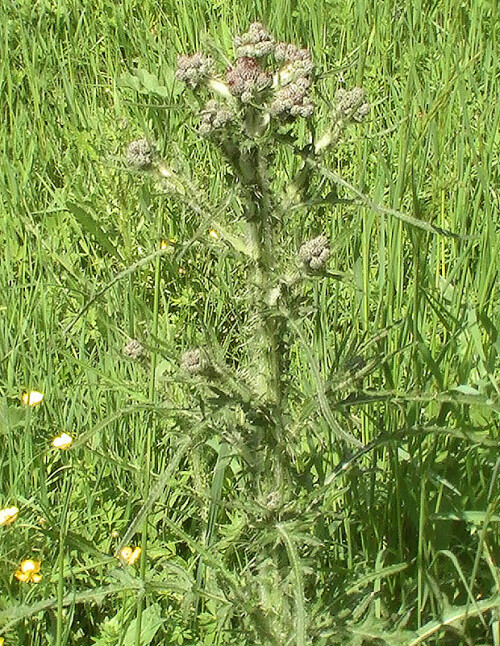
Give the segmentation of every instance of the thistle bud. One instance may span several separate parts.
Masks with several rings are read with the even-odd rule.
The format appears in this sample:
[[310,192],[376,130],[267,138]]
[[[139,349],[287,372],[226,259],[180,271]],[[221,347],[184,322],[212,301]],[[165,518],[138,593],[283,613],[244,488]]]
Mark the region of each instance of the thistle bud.
[[272,76],[261,67],[255,59],[251,58],[240,58],[237,62],[235,66],[229,69],[226,74],[227,84],[232,95],[240,98],[243,103],[247,103],[258,100],[260,94],[272,85]]
[[201,123],[199,129],[200,136],[208,137],[217,133],[224,129],[233,119],[233,115],[231,111],[224,109],[218,101],[214,100],[209,100],[201,113]]
[[276,45],[274,53],[275,59],[278,63],[284,63],[283,69],[297,77],[310,75],[314,68],[314,64],[311,52],[307,49],[301,49],[293,44],[281,42]]
[[345,120],[349,120],[362,121],[364,117],[368,114],[371,108],[370,104],[365,99],[365,92],[361,87],[356,87],[349,91],[342,88],[337,91],[335,95],[336,112],[335,115],[336,121]]
[[236,58],[262,58],[270,54],[274,51],[274,40],[260,22],[255,22],[250,25],[248,32],[234,38],[234,42],[236,53]]
[[200,349],[194,349],[183,353],[181,360],[181,367],[188,373],[193,376],[196,375],[203,375],[208,376],[211,372],[211,365],[203,351]]
[[129,165],[138,170],[145,170],[151,167],[153,161],[155,149],[146,139],[139,139],[131,142],[127,149],[126,160]]
[[193,89],[212,76],[214,71],[214,65],[212,59],[200,53],[196,53],[191,56],[179,56],[177,60],[177,69],[175,74],[176,78],[184,82]]
[[270,112],[272,116],[286,117],[294,117],[299,116],[304,117],[308,117],[312,116],[314,108],[310,98],[307,93],[310,85],[309,79],[303,77],[294,82],[289,84],[276,91],[274,100],[270,103]]
[[145,350],[141,343],[137,339],[133,339],[125,345],[122,350],[124,356],[131,359],[137,360],[143,356],[145,352]]
[[300,248],[298,256],[300,262],[305,270],[315,273],[321,272],[326,268],[326,264],[330,256],[330,250],[328,241],[325,235],[321,235],[303,244]]

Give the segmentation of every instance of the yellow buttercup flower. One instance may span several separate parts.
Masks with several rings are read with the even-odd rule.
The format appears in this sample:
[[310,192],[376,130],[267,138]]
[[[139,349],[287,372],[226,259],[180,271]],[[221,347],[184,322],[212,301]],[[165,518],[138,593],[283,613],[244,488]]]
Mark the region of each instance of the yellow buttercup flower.
[[21,397],[22,403],[31,407],[33,407],[41,403],[44,397],[43,393],[36,391],[25,391]]
[[41,568],[41,562],[29,559],[27,560],[23,560],[20,565],[20,568],[13,573],[16,579],[22,582],[28,582],[37,583],[41,581],[42,577],[39,573]]
[[133,548],[130,546],[124,546],[120,552],[120,557],[129,565],[134,565],[140,557],[142,551],[140,547]]
[[171,237],[172,238],[166,239],[161,239],[159,246],[161,250],[168,250],[172,252],[177,243],[176,239]]
[[71,436],[64,432],[58,436],[54,437],[51,444],[54,448],[63,449],[67,449],[72,444],[73,440]]
[[208,233],[209,237],[210,237],[215,240],[219,240],[220,238],[220,236],[217,230],[213,228],[211,228]]
[[17,519],[19,514],[19,510],[16,506],[5,508],[0,510],[0,526],[6,525],[7,526],[12,524]]
[[0,646],[4,646],[5,642],[4,638],[2,637],[0,637]]

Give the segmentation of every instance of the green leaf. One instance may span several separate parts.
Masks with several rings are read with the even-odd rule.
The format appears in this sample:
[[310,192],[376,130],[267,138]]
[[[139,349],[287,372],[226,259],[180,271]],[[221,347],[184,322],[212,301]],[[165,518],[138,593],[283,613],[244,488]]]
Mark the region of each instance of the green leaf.
[[141,92],[141,83],[139,79],[135,76],[129,73],[130,72],[125,72],[117,79],[117,83],[118,87],[132,89],[138,92]]
[[459,521],[461,520],[476,525],[482,524],[487,517],[490,522],[500,522],[500,515],[495,514],[489,515],[484,511],[467,510],[460,512],[443,512],[436,514],[431,514],[429,517],[433,520],[439,519],[440,520],[450,520]]
[[462,394],[467,395],[475,396],[479,396],[480,394],[477,389],[467,385],[460,385],[452,389],[453,390]]
[[[146,646],[151,643],[160,627],[164,621],[161,616],[158,604],[152,604],[144,610],[142,614],[140,642],[141,646]],[[137,619],[134,619],[130,624],[123,640],[123,646],[135,646],[136,642],[136,629]]]
[[137,76],[139,80],[142,84],[144,89],[149,93],[155,94],[164,98],[169,95],[169,90],[165,86],[161,85],[156,75],[150,73],[144,69],[139,69],[137,72]]
[[181,88],[174,86],[174,76],[173,71],[169,70],[165,75],[168,85],[162,84],[156,75],[143,68],[139,68],[134,74],[128,72],[124,73],[119,77],[117,82],[119,87],[131,89],[142,94],[152,94],[163,98],[174,97],[181,92]]
[[97,243],[108,253],[121,259],[120,255],[115,247],[111,242],[107,234],[102,229],[94,218],[86,211],[79,206],[69,201],[66,205],[68,210],[75,218],[85,232],[93,236]]
[[7,398],[0,398],[0,432],[4,432],[6,433],[20,424],[25,420],[25,411],[20,407],[10,407],[7,402]]

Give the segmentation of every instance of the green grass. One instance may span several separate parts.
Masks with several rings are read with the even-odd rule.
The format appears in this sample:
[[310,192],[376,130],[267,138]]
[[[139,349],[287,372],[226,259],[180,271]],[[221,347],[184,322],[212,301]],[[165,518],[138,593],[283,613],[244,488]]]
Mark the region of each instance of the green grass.
[[[18,505],[21,516],[11,527],[0,527],[0,630],[6,645],[271,644],[498,644],[499,584],[499,311],[499,15],[493,0],[397,3],[368,1],[191,2],[44,0],[0,2],[0,151],[0,245],[4,254],[0,272],[0,507]],[[206,419],[191,388],[177,374],[181,351],[209,341],[235,366],[244,354],[246,319],[244,289],[246,269],[222,244],[207,240],[210,218],[232,225],[236,195],[217,152],[199,140],[179,87],[171,83],[177,55],[208,48],[230,56],[233,36],[260,18],[277,38],[309,46],[321,72],[318,102],[326,117],[341,72],[347,86],[363,85],[374,107],[369,122],[350,131],[338,152],[329,154],[325,186],[340,176],[370,201],[341,185],[337,192],[346,202],[287,212],[280,258],[290,258],[303,240],[324,231],[332,242],[331,271],[345,272],[344,280],[315,281],[306,286],[288,369],[296,394],[287,453],[297,478],[290,496],[300,513],[273,524],[254,490],[243,459],[225,428],[224,410]],[[145,134],[156,141],[162,155],[180,169],[189,168],[196,191],[191,201],[208,216],[175,202],[151,180],[125,169],[124,150],[129,141]],[[12,575],[25,557],[41,560],[43,578],[39,584],[18,583]],[[149,363],[124,360],[121,347],[135,336],[148,348]],[[136,92],[137,69],[154,73],[166,92]],[[115,555],[124,544],[144,547],[140,564],[121,566]],[[28,388],[44,392],[44,402],[32,410],[21,405],[19,396]],[[284,171],[273,179],[277,187],[286,185],[298,161],[281,152]],[[63,430],[77,439],[70,451],[56,452],[49,443]],[[157,253],[161,239],[175,238],[178,249],[197,236],[199,241],[179,253]],[[358,453],[338,440],[338,426],[368,447]],[[420,228],[399,219],[394,211],[424,223]],[[288,623],[289,633],[279,641],[275,628]]]

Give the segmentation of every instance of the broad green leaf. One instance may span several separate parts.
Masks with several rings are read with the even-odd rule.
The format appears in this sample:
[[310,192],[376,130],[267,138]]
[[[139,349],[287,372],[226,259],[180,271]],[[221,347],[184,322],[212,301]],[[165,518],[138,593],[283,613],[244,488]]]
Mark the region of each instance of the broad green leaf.
[[75,218],[85,232],[93,236],[97,243],[109,254],[120,258],[117,248],[113,245],[105,231],[100,226],[90,213],[79,206],[69,201],[67,205],[68,210]]
[[[141,646],[147,646],[151,643],[162,624],[165,620],[161,616],[159,604],[152,604],[146,608],[142,614],[140,641]],[[136,639],[136,631],[137,619],[134,619],[130,624],[123,640],[123,646],[134,646],[137,644]]]

